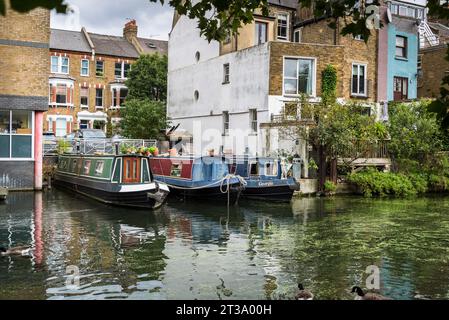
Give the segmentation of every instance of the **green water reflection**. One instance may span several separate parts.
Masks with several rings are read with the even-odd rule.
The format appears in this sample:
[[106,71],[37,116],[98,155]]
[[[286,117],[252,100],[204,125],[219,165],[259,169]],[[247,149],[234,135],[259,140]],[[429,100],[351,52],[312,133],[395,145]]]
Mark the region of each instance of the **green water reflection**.
[[[314,292],[316,299],[353,299],[349,289],[354,285],[365,286],[365,268],[370,265],[379,266],[381,274],[381,293],[396,299],[413,299],[417,294],[437,299],[449,299],[449,197],[420,198],[411,200],[367,199],[355,198],[318,199],[314,198],[295,200],[291,205],[255,202],[244,202],[228,211],[223,207],[200,203],[170,203],[158,212],[152,213],[107,207],[81,197],[77,197],[56,190],[45,193],[13,193],[6,204],[0,204],[0,245],[5,246],[27,244],[33,247],[33,257],[0,257],[0,298],[5,299],[272,299],[280,296],[291,297],[298,281]],[[76,266],[80,271],[80,288],[66,287],[66,266]]]

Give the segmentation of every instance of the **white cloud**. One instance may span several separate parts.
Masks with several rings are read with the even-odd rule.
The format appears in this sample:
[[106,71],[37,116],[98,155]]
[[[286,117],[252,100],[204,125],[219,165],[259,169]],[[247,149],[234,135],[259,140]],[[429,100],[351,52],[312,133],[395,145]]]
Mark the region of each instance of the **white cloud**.
[[173,15],[173,9],[166,5],[164,7],[159,3],[153,3],[148,0],[129,0],[125,1],[117,0],[96,0],[94,5],[92,0],[66,0],[74,12],[65,15],[57,14],[53,11],[51,15],[51,27],[54,28],[72,30],[79,30],[84,26],[90,32],[95,33],[115,35],[122,35],[124,24],[131,19],[136,19],[139,29],[139,37],[149,37],[157,39],[167,40],[171,27]]

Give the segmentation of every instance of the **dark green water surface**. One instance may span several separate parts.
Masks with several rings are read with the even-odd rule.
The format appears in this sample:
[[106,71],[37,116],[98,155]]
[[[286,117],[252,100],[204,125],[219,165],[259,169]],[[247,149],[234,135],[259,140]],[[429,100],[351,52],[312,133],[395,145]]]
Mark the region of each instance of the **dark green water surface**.
[[[449,197],[438,197],[396,200],[351,198],[321,199],[312,198],[295,200],[290,204],[279,204],[268,202],[242,202],[228,211],[225,207],[204,203],[183,203],[172,200],[163,208],[155,213],[110,207],[60,191],[55,190],[44,193],[12,193],[6,203],[0,203],[0,246],[30,245],[33,249],[31,257],[0,257],[0,299],[267,299],[293,297],[298,281],[314,293],[316,299],[353,299],[350,290],[353,285],[365,286],[367,265],[379,266],[381,293],[395,299],[410,299],[426,297],[436,299],[449,299]],[[67,275],[67,267],[79,269],[79,287],[67,286],[74,277]]]

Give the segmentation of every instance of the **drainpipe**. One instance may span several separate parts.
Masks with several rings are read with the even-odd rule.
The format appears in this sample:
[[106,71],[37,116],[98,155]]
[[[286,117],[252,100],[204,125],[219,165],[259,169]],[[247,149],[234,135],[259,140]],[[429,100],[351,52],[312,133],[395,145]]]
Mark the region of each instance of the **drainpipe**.
[[34,173],[35,177],[34,182],[34,186],[35,190],[42,190],[42,185],[43,177],[42,179],[43,171],[43,139],[42,141],[43,133],[43,112],[35,111],[34,136]]

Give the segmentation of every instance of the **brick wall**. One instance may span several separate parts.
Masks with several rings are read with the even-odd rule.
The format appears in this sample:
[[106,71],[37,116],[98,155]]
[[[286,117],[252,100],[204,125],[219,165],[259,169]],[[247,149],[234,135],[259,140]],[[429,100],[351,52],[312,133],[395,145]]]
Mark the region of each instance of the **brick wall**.
[[48,10],[42,9],[36,9],[26,14],[21,14],[8,10],[6,17],[0,17],[0,68],[1,72],[0,79],[0,94],[5,95],[38,96],[47,96],[48,70],[49,63],[48,56],[48,47],[50,31],[50,14]]
[[420,52],[422,56],[422,71],[421,75],[418,80],[418,97],[429,97],[434,98],[438,97],[442,80],[446,75],[449,75],[449,61],[445,60],[447,53],[447,45],[442,45],[437,47],[425,49]]
[[[321,94],[321,74],[327,64],[332,64],[338,69],[338,78],[341,79],[343,75],[341,62],[344,61],[344,49],[342,46],[320,45],[296,43],[270,42],[270,76],[269,95],[283,95],[283,56],[317,57],[317,70],[316,93],[319,97]],[[337,88],[337,95],[341,96],[342,92],[342,88],[340,84]]]
[[[339,85],[339,96],[349,99],[351,98],[351,88],[352,66],[352,62],[367,63],[368,92],[368,99],[361,99],[364,101],[375,101],[377,96],[377,46],[378,32],[373,30],[367,44],[362,40],[355,40],[351,35],[343,36],[340,34],[343,23],[337,23],[337,28],[333,29],[328,26],[329,21],[325,20],[320,21],[307,25],[302,28],[302,33],[301,42],[305,44],[320,44],[329,45],[328,50],[314,51],[319,60],[323,61],[334,61],[333,65],[338,66],[340,71],[338,79]],[[337,58],[332,58],[334,49],[331,45],[343,46],[344,48],[342,56]],[[318,89],[316,94],[320,95]],[[318,72],[318,77],[322,76]]]

